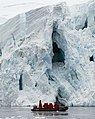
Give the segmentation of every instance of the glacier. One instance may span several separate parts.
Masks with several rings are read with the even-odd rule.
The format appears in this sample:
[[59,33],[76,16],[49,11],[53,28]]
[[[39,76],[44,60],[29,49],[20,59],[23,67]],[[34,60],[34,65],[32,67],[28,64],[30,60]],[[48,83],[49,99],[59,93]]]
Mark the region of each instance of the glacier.
[[0,17],[0,25],[5,23],[7,20],[5,17]]
[[66,101],[70,106],[95,106],[95,1],[93,0],[83,4],[75,5],[71,6],[67,6],[65,2],[54,5],[46,6],[17,15],[0,26],[0,106],[30,106],[38,103],[40,98],[43,102],[54,102],[57,98],[61,104],[62,102],[61,98]]

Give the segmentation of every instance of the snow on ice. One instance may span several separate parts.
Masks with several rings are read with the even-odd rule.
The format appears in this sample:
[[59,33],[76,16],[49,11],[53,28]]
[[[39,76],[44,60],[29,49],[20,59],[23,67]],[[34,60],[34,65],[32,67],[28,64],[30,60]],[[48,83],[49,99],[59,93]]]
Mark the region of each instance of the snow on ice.
[[85,4],[76,5],[69,7],[64,3],[59,4],[40,8],[26,12],[27,13],[20,14],[9,20],[5,23],[0,26],[0,106],[25,106],[32,105],[38,103],[39,98],[43,101],[54,102],[57,96],[59,102],[62,98],[67,101],[69,105],[74,105],[95,106],[95,8],[95,1],[93,0]]

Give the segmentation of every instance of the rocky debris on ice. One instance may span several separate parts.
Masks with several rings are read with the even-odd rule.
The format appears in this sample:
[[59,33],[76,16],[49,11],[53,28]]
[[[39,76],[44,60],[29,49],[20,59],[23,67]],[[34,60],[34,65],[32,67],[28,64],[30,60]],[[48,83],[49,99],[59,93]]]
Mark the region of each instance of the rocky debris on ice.
[[[47,101],[48,102],[54,102],[57,96],[59,102],[62,98],[67,101],[69,105],[78,105],[91,106],[95,106],[95,79],[94,81],[95,75],[95,13],[95,2],[94,0],[85,4],[69,7],[65,3],[44,7],[37,9],[21,14],[20,14],[9,20],[4,24],[0,26],[0,105],[3,106],[5,105],[10,106],[27,106],[32,105],[37,103],[40,98],[43,102]],[[52,46],[54,42],[54,47]]]

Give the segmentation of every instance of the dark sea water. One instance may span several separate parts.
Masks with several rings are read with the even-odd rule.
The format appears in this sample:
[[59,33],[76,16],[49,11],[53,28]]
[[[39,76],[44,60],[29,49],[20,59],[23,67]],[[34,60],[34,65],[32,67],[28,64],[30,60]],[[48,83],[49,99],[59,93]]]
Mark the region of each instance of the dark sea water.
[[30,107],[26,108],[25,107],[21,108],[20,106],[20,108],[16,107],[11,107],[13,108],[5,107],[7,108],[3,107],[5,108],[0,108],[0,119],[95,119],[95,107],[70,107],[68,111],[64,113],[62,112],[37,112],[39,113],[35,112],[31,112],[31,108]]

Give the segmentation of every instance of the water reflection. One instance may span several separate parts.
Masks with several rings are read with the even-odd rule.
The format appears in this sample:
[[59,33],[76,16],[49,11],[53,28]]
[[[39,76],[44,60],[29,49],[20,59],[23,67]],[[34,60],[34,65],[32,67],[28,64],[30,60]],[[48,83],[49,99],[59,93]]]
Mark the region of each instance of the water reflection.
[[68,112],[56,112],[58,111],[54,112],[44,112],[40,111],[42,112],[38,111],[37,112],[33,112],[33,116],[35,117],[36,116],[50,116],[48,117],[53,116],[64,116],[68,115]]
[[28,108],[24,107],[23,108],[17,107],[18,108],[14,107],[10,108],[8,107],[2,108],[1,106],[0,111],[0,119],[43,119],[41,118],[46,119],[95,119],[95,107],[70,107],[68,111],[64,112],[33,112],[31,111],[31,107]]

